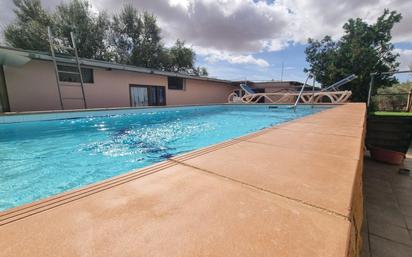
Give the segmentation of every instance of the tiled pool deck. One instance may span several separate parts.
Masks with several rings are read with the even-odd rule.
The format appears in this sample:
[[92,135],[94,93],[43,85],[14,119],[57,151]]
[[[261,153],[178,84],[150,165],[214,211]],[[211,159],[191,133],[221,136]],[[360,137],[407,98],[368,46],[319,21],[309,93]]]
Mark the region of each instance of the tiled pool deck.
[[[362,250],[362,257],[412,257],[412,176],[402,175],[398,173],[399,167],[376,162],[366,157],[365,162],[364,176],[365,188],[365,220],[362,232],[364,240],[364,244]],[[406,168],[412,170],[412,147],[409,152],[404,164]]]
[[0,256],[215,256],[304,256],[313,257],[330,256],[337,257],[356,256],[361,247],[360,230],[363,214],[362,193],[363,144],[365,121],[365,106],[361,104],[347,104],[247,136],[183,155],[138,171],[129,173],[80,190],[70,192],[6,212],[0,213]]

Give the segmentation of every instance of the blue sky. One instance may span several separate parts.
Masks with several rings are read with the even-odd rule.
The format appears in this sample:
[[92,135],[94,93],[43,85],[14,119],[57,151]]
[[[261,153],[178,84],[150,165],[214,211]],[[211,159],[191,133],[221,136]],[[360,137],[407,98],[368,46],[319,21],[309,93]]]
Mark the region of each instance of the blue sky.
[[[89,0],[95,13],[105,10],[110,14],[119,12],[125,3],[131,4],[141,11],[145,10],[154,14],[158,19],[165,45],[169,46],[177,39],[185,40],[197,53],[197,64],[208,68],[210,76],[226,79],[277,80],[281,79],[282,62],[284,66],[283,80],[296,80],[301,81],[305,79],[303,68],[308,66],[305,60],[304,48],[308,38],[321,39],[324,35],[329,35],[336,39],[342,35],[342,25],[350,18],[359,17],[370,23],[375,22],[377,17],[381,15],[385,8],[401,12],[403,16],[401,23],[397,24],[393,31],[393,40],[396,50],[400,55],[401,69],[407,69],[412,62],[412,0],[280,0],[274,1],[242,0]],[[12,0],[0,0],[0,28],[11,22],[15,18],[12,10],[14,6]],[[44,7],[51,11],[62,1],[69,0],[41,0]],[[411,75],[400,76],[400,80],[412,79]]]

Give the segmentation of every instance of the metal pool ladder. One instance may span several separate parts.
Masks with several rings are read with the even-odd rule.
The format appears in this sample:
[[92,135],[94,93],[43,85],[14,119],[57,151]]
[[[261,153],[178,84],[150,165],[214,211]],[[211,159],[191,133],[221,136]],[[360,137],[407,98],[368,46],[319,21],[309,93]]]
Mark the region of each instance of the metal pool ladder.
[[310,73],[309,73],[306,79],[304,84],[303,85],[295,102],[292,108],[293,108],[294,112],[296,112],[297,105],[299,104],[299,100],[300,100],[302,96],[306,85],[308,81],[311,77],[313,77],[312,94],[312,102],[313,104],[314,96],[313,98],[314,94],[315,78],[315,76]]
[[[335,91],[336,92],[339,87],[348,83],[357,78],[357,77],[354,73],[343,79],[325,88],[320,90],[320,92],[329,92],[328,90],[332,90],[334,91],[329,91],[331,92]],[[311,102],[313,108],[315,92],[314,91],[315,87],[315,83],[316,79],[314,75],[310,74],[309,74],[303,86],[302,87],[295,103],[293,106],[294,111],[296,111],[296,108],[303,94],[304,90],[305,87],[310,77],[313,77],[312,92]]]
[[[77,71],[73,71],[59,70],[58,64],[56,59],[55,50],[57,46],[54,42],[54,38],[51,31],[51,27],[48,27],[48,36],[52,58],[53,63],[55,71],[58,91],[60,101],[61,109],[64,110],[64,100],[81,100],[85,109],[87,109],[87,104],[85,96],[84,87],[83,76],[81,71],[80,62],[73,32],[70,32],[72,47],[60,46],[59,44],[58,48],[74,52],[74,57],[76,65]],[[81,91],[81,97],[63,97],[62,92],[62,87],[80,87]],[[70,82],[71,84],[61,83],[60,79],[59,74],[74,74],[79,76],[79,84],[74,84]]]

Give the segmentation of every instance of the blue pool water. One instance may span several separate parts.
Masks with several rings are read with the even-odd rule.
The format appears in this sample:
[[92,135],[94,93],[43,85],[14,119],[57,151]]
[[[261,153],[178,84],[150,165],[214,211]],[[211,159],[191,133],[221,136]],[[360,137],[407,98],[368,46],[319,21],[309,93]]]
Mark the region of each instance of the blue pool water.
[[285,107],[270,109],[266,106],[210,106],[202,107],[147,109],[141,113],[59,120],[0,124],[0,210],[4,210],[105,179],[164,160],[170,157],[256,131],[280,123],[320,111],[322,109],[303,106],[299,108],[296,113]]

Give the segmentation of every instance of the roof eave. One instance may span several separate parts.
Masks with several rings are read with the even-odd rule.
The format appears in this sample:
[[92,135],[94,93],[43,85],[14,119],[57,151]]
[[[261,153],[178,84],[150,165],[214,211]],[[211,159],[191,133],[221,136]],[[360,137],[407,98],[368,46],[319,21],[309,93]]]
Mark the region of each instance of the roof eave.
[[[126,65],[102,61],[80,58],[80,64],[86,66],[107,69],[121,70],[126,71],[157,75],[168,76],[172,76],[184,78],[189,79],[209,81],[221,83],[230,83],[233,81],[214,78],[197,76],[191,76],[176,72],[170,72],[134,66],[130,65]],[[31,51],[0,46],[0,48],[14,53],[20,56],[28,57],[28,58],[32,59],[48,61],[52,61],[52,58],[49,54],[41,52]],[[56,56],[56,62],[62,63],[75,64],[77,61],[73,58],[69,58]]]

